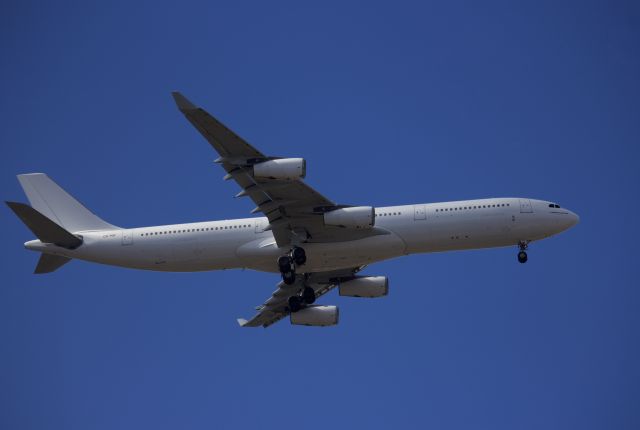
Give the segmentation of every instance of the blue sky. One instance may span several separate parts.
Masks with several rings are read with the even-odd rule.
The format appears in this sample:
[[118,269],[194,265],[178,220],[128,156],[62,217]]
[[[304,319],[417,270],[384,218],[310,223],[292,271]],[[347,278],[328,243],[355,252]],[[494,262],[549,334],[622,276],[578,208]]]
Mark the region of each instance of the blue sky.
[[227,2],[9,2],[0,5],[1,148],[0,190],[4,200],[26,201],[14,176],[19,173],[45,171],[98,214],[115,225],[137,226],[246,216],[253,205],[245,199],[234,200],[235,184],[223,181],[212,150],[175,108],[169,93],[178,89],[268,154],[306,157],[309,183],[334,201],[351,204],[386,205],[500,196],[524,196],[556,201],[581,215],[581,224],[563,235],[532,245],[527,265],[517,264],[515,248],[413,256],[370,266],[365,273],[390,276],[390,296],[373,300],[341,298],[332,292],[320,302],[341,305],[341,325],[327,329],[294,328],[286,320],[266,330],[239,329],[234,318],[247,315],[273,291],[277,276],[247,271],[176,274],[138,272],[75,261],[49,276],[31,275],[38,256],[21,248],[31,235],[7,208],[1,211],[3,280],[0,290],[0,427],[10,429],[217,428],[280,428],[291,423],[306,429],[333,427],[479,429],[640,428],[640,330],[637,251],[640,117],[640,10],[635,2],[415,2]]

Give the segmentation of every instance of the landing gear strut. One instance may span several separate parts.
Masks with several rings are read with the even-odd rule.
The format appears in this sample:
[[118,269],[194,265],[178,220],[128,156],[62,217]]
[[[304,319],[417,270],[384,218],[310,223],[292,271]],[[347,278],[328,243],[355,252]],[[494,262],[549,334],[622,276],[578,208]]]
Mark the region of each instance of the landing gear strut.
[[524,241],[520,241],[518,245],[520,250],[517,255],[518,261],[523,264],[527,262],[528,258],[526,251],[528,247],[528,242]]

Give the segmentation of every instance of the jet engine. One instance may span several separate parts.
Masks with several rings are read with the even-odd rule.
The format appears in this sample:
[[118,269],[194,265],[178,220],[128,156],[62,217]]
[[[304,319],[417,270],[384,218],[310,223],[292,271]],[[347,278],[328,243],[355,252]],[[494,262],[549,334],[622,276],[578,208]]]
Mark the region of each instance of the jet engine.
[[388,278],[384,276],[368,276],[366,277],[357,277],[352,280],[341,282],[339,286],[339,293],[341,296],[360,297],[372,298],[386,296],[388,293]]
[[297,325],[316,326],[328,326],[337,325],[339,318],[339,311],[337,306],[323,306],[318,305],[314,306],[309,306],[299,311],[290,314],[290,318],[291,324]]
[[345,228],[368,229],[374,228],[375,220],[375,209],[370,206],[362,206],[360,207],[351,207],[334,210],[324,213],[324,224],[331,226],[336,226]]
[[270,179],[293,180],[306,177],[306,161],[302,158],[284,158],[282,159],[276,159],[263,162],[254,165],[253,168],[254,177],[264,179]]

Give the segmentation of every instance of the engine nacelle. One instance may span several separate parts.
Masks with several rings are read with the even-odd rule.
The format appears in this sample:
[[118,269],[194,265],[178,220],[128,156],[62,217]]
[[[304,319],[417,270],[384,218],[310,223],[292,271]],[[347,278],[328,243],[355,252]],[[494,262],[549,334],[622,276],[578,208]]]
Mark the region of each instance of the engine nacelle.
[[254,165],[253,168],[254,177],[265,179],[272,179],[293,180],[306,177],[306,161],[302,158],[285,158],[266,161]]
[[358,277],[352,280],[340,283],[339,288],[339,293],[341,296],[360,297],[372,298],[386,296],[388,293],[388,278],[384,276],[369,276],[367,277]]
[[339,318],[339,311],[337,306],[323,306],[317,305],[307,307],[299,311],[290,314],[290,318],[291,324],[297,325],[316,326],[328,326],[337,325]]
[[375,221],[375,209],[370,206],[362,206],[360,207],[351,207],[339,209],[324,213],[324,222],[326,225],[335,226],[346,228],[367,229],[373,228]]

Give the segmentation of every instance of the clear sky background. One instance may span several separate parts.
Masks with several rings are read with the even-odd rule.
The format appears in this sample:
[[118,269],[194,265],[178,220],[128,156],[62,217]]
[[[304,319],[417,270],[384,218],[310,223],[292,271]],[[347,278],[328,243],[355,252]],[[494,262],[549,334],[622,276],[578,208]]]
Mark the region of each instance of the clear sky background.
[[7,208],[0,210],[2,282],[0,288],[0,429],[170,429],[305,428],[568,429],[640,429],[640,304],[638,254],[640,99],[640,8],[633,1],[441,2],[151,2],[40,2],[7,0],[0,7],[0,191],[3,200],[26,201],[14,175],[44,171],[108,222],[128,227],[248,216],[252,203],[232,198],[238,186],[224,181],[213,150],[176,109],[169,93],[178,89],[269,155],[304,156],[308,161],[307,182],[333,200],[346,204],[387,205],[505,196],[524,196],[555,201],[581,215],[581,223],[570,231],[531,246],[527,265],[517,264],[515,248],[412,256],[371,266],[365,273],[390,276],[390,296],[371,300],[325,296],[319,302],[341,306],[340,326],[324,329],[291,326],[287,319],[268,329],[239,329],[235,317],[247,317],[275,289],[277,275],[245,271],[178,274],[142,272],[74,261],[52,275],[32,276],[38,256],[21,246],[33,236]]

